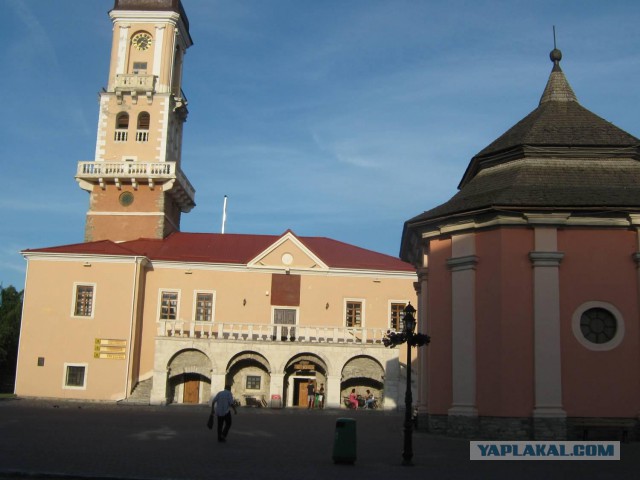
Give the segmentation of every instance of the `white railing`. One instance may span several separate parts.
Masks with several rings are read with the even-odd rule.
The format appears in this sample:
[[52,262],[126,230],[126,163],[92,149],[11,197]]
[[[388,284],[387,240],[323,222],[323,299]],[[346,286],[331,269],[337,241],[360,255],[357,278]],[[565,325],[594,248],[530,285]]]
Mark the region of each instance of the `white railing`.
[[171,178],[176,176],[176,162],[141,162],[133,161],[103,162],[87,161],[78,163],[77,176],[83,178],[96,178],[114,176],[121,178]]
[[119,91],[153,92],[155,84],[155,75],[124,74],[116,75],[115,84],[115,89]]
[[119,143],[122,142],[126,142],[128,138],[128,131],[125,129],[116,129],[114,133],[114,141]]
[[160,320],[158,324],[157,336],[162,337],[175,337],[223,341],[230,340],[255,342],[296,342],[329,343],[382,344],[382,340],[388,329],[384,328],[361,328],[314,326],[232,323],[207,322],[168,321]]
[[180,188],[179,191],[181,198],[185,195],[193,207],[193,200],[195,196],[195,189],[187,178],[177,166],[176,162],[149,162],[127,161],[112,162],[94,161],[82,161],[78,163],[76,179],[89,185],[96,183],[102,184],[105,180],[110,179],[118,181],[127,180],[136,181],[145,180],[149,180],[151,184],[152,180],[167,180],[176,179]]
[[147,142],[149,137],[149,131],[147,130],[138,130],[136,133],[136,142]]

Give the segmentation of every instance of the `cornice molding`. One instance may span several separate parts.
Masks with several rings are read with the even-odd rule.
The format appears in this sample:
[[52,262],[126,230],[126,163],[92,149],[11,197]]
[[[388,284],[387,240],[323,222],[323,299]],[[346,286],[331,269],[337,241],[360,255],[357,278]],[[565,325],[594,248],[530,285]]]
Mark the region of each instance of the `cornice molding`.
[[426,281],[428,280],[429,272],[429,268],[427,267],[422,267],[417,269],[418,280],[421,282]]
[[564,256],[564,252],[551,252],[533,251],[529,253],[529,257],[534,267],[558,267],[560,264]]
[[251,265],[239,264],[202,263],[192,262],[164,261],[152,261],[154,268],[163,268],[179,270],[229,271],[253,273],[280,274],[287,272],[291,274],[310,276],[327,276],[358,277],[371,278],[372,280],[385,279],[395,279],[416,281],[416,273],[393,271],[362,270],[350,269],[334,269],[322,270],[287,267],[261,267],[257,268]]
[[120,10],[111,10],[109,15],[115,27],[124,22],[126,24],[132,23],[152,24],[155,29],[157,23],[171,24],[175,26],[178,33],[179,39],[185,49],[192,45],[192,41],[187,26],[179,13],[172,11],[160,11]]
[[71,262],[82,262],[84,263],[89,261],[97,263],[109,263],[113,264],[120,263],[134,263],[139,262],[143,265],[149,264],[150,260],[146,257],[142,255],[111,255],[89,254],[75,254],[52,252],[30,252],[24,251],[20,253],[29,261],[33,260],[48,261]]
[[475,270],[477,263],[478,265],[479,258],[475,255],[470,255],[466,256],[447,259],[446,263],[450,270],[453,272],[468,270]]
[[390,271],[359,269],[348,269],[330,268],[326,270],[281,267],[259,267],[243,264],[202,263],[185,261],[153,260],[143,255],[76,254],[72,253],[48,252],[38,252],[22,251],[21,253],[26,260],[34,260],[68,262],[80,262],[84,263],[89,261],[99,263],[129,263],[140,262],[144,265],[152,265],[154,269],[164,268],[173,270],[194,271],[193,270],[258,273],[274,273],[279,274],[286,273],[310,276],[332,276],[370,278],[374,282],[382,279],[393,280],[402,280],[417,281],[417,274],[413,272]]
[[506,226],[517,226],[521,227],[532,226],[597,227],[627,228],[631,226],[640,226],[640,214],[630,214],[625,217],[581,216],[577,216],[567,212],[540,213],[515,212],[511,215],[500,213],[489,217],[479,218],[472,218],[471,213],[469,218],[453,220],[449,223],[442,223],[429,227],[420,234],[423,240],[482,229]]

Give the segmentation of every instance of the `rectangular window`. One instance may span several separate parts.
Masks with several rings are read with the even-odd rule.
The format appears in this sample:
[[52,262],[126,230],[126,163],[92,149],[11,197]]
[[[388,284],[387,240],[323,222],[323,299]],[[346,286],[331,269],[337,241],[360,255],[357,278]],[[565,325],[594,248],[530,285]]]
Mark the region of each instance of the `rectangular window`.
[[195,317],[195,321],[200,322],[211,322],[213,319],[213,293],[196,293]]
[[75,299],[73,316],[80,317],[93,317],[94,285],[75,285]]
[[160,319],[163,320],[177,320],[178,300],[178,292],[174,291],[162,291],[161,294]]
[[404,303],[391,303],[390,322],[390,329],[394,330],[398,332],[402,331],[404,328],[403,315],[404,317],[404,309],[407,305]]
[[133,65],[133,73],[137,75],[143,75],[147,73],[147,62],[134,62]]
[[260,390],[261,388],[261,378],[260,376],[248,375],[246,379],[246,389],[249,390]]
[[[273,308],[273,322],[274,326],[273,331],[273,338],[276,340],[278,328],[280,328],[280,340],[291,340],[295,339],[295,326],[297,322],[297,310],[288,308]],[[276,327],[276,325],[283,325],[280,327]]]
[[63,388],[68,389],[86,389],[87,364],[65,364]]
[[362,327],[362,302],[358,301],[346,301],[346,327]]

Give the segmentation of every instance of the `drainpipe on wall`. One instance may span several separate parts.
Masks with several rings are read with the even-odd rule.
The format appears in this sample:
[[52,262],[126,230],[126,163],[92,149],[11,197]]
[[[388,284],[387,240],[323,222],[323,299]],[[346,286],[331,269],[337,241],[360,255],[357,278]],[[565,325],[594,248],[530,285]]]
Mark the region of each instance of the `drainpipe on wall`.
[[136,256],[134,259],[135,265],[134,269],[133,286],[131,305],[131,311],[130,328],[128,342],[128,352],[126,361],[125,384],[125,391],[123,400],[129,397],[130,391],[130,377],[132,358],[132,341],[136,312],[136,307],[138,292],[137,293],[138,285],[139,267],[146,257],[140,257]]

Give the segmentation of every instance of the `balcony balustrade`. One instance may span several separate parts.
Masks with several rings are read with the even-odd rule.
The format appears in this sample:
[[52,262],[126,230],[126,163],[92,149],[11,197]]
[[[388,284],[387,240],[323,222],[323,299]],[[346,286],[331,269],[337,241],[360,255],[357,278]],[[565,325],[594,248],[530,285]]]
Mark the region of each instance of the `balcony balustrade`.
[[[94,161],[82,161],[78,163],[77,172],[75,177],[83,188],[91,192],[92,184],[99,184],[103,186],[110,181],[118,185],[126,181],[136,186],[143,181],[148,182],[151,187],[156,183],[161,183],[165,185],[164,190],[171,189],[183,211],[188,211],[194,206],[195,190],[187,178],[178,167],[176,162],[149,162],[127,161],[110,162]],[[178,188],[173,187],[177,183]]]
[[158,324],[157,337],[189,338],[194,340],[221,341],[268,342],[298,342],[319,343],[383,345],[382,340],[388,329],[384,328],[364,328],[313,326],[233,323],[173,321],[161,320]]
[[176,176],[176,162],[142,162],[132,161],[106,162],[86,161],[84,162],[79,162],[76,176],[84,178],[95,178],[115,176],[122,178],[170,178]]
[[136,92],[153,92],[155,87],[155,81],[156,77],[153,75],[125,74],[116,75],[115,84],[115,91]]
[[136,142],[141,143],[148,142],[149,136],[149,131],[147,130],[140,130],[136,131]]
[[118,104],[122,104],[124,94],[130,94],[133,102],[135,105],[137,103],[138,95],[141,94],[147,98],[147,101],[150,105],[155,91],[156,76],[152,75],[128,74],[120,74],[116,76],[114,87]]
[[128,139],[128,131],[125,129],[116,129],[114,133],[114,141],[118,143],[126,142]]

